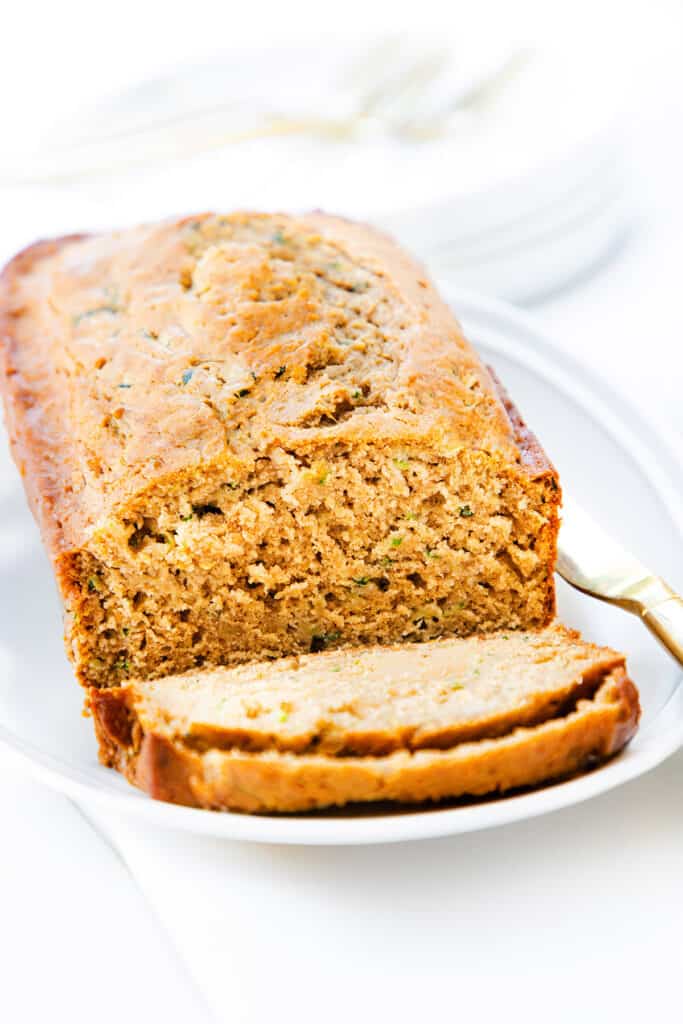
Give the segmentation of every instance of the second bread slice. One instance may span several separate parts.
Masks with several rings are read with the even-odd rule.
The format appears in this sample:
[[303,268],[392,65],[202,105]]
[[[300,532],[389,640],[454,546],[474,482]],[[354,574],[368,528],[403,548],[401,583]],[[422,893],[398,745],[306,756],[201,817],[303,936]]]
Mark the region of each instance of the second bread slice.
[[[492,791],[545,781],[616,752],[635,731],[639,712],[637,694],[626,674],[623,655],[582,641],[577,634],[556,624],[542,631],[320,654],[237,668],[211,670],[89,692],[104,763],[118,767],[133,782],[162,798],[209,806],[249,810],[291,810],[361,799],[425,799]],[[438,768],[439,784],[433,791],[414,776],[424,757],[449,760],[446,775]],[[374,781],[367,793],[356,785],[358,772]],[[251,780],[248,787],[233,774],[238,766]],[[320,784],[319,773],[336,782],[329,791]],[[221,760],[220,787],[215,780],[216,757]],[[397,774],[398,788],[386,785]]]

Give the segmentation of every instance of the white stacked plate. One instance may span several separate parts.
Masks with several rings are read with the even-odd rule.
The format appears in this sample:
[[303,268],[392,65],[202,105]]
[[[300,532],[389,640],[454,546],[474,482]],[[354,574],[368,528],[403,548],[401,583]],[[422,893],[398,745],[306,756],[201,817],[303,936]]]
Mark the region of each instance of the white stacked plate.
[[[616,110],[620,79],[613,60],[608,84],[601,63],[583,52],[580,75],[573,55],[547,42],[534,47],[507,37],[496,39],[489,29],[468,33],[456,43],[398,39],[340,47],[228,54],[216,64],[188,69],[142,85],[84,112],[59,131],[59,143],[30,159],[25,154],[12,179],[40,186],[62,229],[64,199],[77,211],[70,228],[99,228],[203,209],[324,209],[373,222],[392,232],[440,277],[515,301],[531,299],[588,270],[614,247],[625,227]],[[40,221],[42,234],[52,230],[49,216]]]

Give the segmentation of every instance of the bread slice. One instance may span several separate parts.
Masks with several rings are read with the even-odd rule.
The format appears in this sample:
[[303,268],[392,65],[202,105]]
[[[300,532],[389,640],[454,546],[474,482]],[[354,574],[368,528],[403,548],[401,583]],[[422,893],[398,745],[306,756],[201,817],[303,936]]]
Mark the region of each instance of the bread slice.
[[553,576],[560,495],[555,471],[421,269],[390,241],[369,228],[320,214],[299,217],[247,214],[199,216],[92,238],[69,238],[38,244],[11,261],[0,284],[0,349],[3,361],[2,387],[14,454],[51,555],[65,607],[67,647],[82,683],[102,686],[220,664],[228,665],[328,648],[543,626],[554,614]]
[[623,747],[636,730],[640,711],[637,692],[627,675],[622,654],[581,641],[579,635],[556,624],[544,630],[326,653],[237,668],[206,671],[89,692],[103,763],[117,768],[156,798],[203,807],[254,812],[297,811],[361,801],[387,800],[408,802],[480,795],[549,781],[600,762]]

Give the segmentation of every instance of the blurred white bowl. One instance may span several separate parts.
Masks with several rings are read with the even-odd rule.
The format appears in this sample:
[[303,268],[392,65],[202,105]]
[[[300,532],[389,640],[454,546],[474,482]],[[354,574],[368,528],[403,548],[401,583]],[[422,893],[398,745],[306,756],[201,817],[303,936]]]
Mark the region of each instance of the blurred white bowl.
[[[485,31],[464,33],[457,45],[439,40],[389,39],[374,44],[230,54],[216,64],[178,71],[166,79],[140,85],[80,116],[58,132],[52,148],[30,159],[23,156],[17,175],[38,188],[58,188],[75,210],[72,229],[107,227],[208,208],[310,209],[318,207],[375,223],[396,235],[437,273],[509,299],[524,300],[556,287],[590,267],[611,248],[624,226],[616,113],[621,79],[613,60],[608,78],[600,61],[583,52],[578,74],[576,55],[551,44],[532,50],[509,38],[497,38],[489,26]],[[55,204],[53,220],[63,222],[63,204]],[[49,216],[40,234],[54,231]],[[9,210],[10,232],[15,208]]]

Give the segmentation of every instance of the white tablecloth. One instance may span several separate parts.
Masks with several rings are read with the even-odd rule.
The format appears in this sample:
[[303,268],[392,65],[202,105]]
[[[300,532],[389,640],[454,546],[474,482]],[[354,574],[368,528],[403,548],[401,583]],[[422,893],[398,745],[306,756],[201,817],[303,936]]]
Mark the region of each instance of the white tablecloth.
[[169,932],[218,1020],[254,1024],[273,1019],[347,1024],[348,1020],[438,1020],[591,1022],[643,1020],[656,1001],[677,998],[683,964],[681,852],[683,848],[683,755],[678,755],[656,772],[590,803],[557,814],[497,830],[431,842],[359,848],[268,847],[175,836],[131,823],[106,821],[159,918]]

